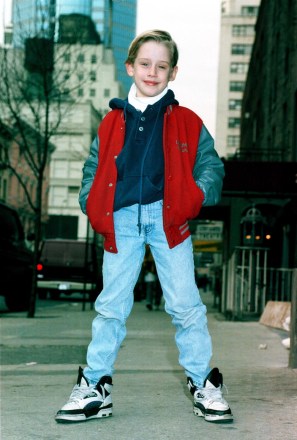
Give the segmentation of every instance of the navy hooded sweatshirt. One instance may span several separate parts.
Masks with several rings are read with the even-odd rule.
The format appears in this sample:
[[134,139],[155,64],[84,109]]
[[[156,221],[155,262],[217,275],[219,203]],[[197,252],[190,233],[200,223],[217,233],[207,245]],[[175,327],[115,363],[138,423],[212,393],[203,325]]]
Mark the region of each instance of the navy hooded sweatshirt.
[[164,183],[163,128],[163,119],[167,106],[179,103],[175,100],[173,91],[169,90],[159,101],[152,105],[148,105],[144,112],[135,109],[127,100],[123,100],[116,98],[110,101],[110,107],[113,109],[117,108],[124,109],[126,124],[126,133],[124,146],[116,161],[118,175],[114,203],[114,211],[137,203],[141,205],[155,202],[159,200],[163,199]]

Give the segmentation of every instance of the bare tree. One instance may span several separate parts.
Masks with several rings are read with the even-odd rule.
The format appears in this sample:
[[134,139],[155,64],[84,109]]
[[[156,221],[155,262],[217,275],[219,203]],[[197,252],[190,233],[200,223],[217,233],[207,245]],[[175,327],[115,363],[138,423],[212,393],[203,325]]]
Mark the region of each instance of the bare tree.
[[[25,177],[18,169],[13,162],[9,146],[3,145],[4,153],[0,155],[0,169],[8,169],[15,174],[26,195],[29,205],[32,209],[34,221],[34,261],[32,289],[29,302],[28,317],[34,317],[37,292],[37,281],[36,266],[38,262],[39,247],[42,236],[42,221],[44,198],[44,176],[53,148],[51,141],[56,134],[64,116],[75,103],[72,92],[80,87],[85,80],[78,79],[74,83],[72,72],[66,71],[63,60],[71,45],[63,45],[57,46],[54,42],[53,36],[49,38],[34,36],[25,39],[23,48],[0,49],[0,123],[11,126],[11,133],[22,152],[23,158],[29,167],[31,175],[36,181],[36,190],[33,194],[28,190]],[[47,22],[43,19],[42,26]],[[38,35],[44,35],[43,31]],[[76,66],[72,64],[74,71]]]

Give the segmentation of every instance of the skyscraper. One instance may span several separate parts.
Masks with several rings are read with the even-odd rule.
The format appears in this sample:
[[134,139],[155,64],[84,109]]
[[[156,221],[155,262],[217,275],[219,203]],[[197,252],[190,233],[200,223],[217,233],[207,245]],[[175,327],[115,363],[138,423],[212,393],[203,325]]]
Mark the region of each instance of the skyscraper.
[[90,17],[93,21],[102,43],[106,46],[113,49],[114,57],[117,70],[117,78],[123,85],[125,92],[129,90],[130,79],[126,74],[124,64],[129,44],[135,35],[136,25],[136,18],[137,0],[114,1],[110,0],[14,0],[13,7],[13,42],[15,46],[23,44],[24,38],[34,36],[52,38],[57,42],[58,34],[59,15],[76,14],[80,14]]

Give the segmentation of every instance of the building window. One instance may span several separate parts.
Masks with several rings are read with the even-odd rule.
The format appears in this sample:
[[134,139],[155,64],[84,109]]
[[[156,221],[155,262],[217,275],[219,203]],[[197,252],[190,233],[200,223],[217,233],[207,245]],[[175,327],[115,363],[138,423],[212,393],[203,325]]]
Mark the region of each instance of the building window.
[[252,48],[253,46],[249,44],[232,44],[231,49],[231,53],[234,55],[250,55],[252,51]]
[[4,44],[7,45],[12,45],[13,41],[13,35],[11,31],[5,31],[4,34]]
[[95,97],[96,95],[96,90],[94,89],[90,89],[90,97]]
[[84,74],[81,72],[77,74],[77,77],[79,81],[82,81],[84,78]]
[[64,160],[52,160],[52,177],[55,178],[63,178],[68,177],[68,162]]
[[247,63],[242,63],[232,62],[230,65],[230,73],[239,74],[246,74],[248,71],[249,64]]
[[227,138],[227,146],[231,148],[238,148],[240,145],[240,136],[233,135],[229,135]]
[[106,98],[110,97],[110,89],[104,89],[104,97]]
[[93,54],[91,57],[91,64],[96,64],[97,62],[97,56]]
[[257,16],[258,14],[259,7],[257,6],[242,6],[241,11],[241,15],[246,16]]
[[70,96],[70,89],[68,88],[64,88],[63,91],[64,96],[66,97]]
[[51,206],[65,206],[67,202],[67,187],[63,186],[53,186],[55,187],[51,187],[49,200]]
[[72,160],[68,162],[69,170],[69,178],[74,179],[80,179],[81,177],[81,163],[80,161],[76,161]]
[[70,76],[70,75],[68,72],[64,74],[64,79],[65,81],[69,80]]
[[96,81],[96,72],[95,71],[91,71],[90,74],[90,80],[92,81]]
[[83,89],[81,88],[79,88],[78,91],[78,97],[83,97],[84,95]]
[[70,53],[64,53],[63,58],[64,58],[64,62],[70,63],[69,62],[71,61],[71,57]]
[[254,25],[233,25],[232,28],[232,36],[254,36],[255,34],[255,29]]
[[229,110],[241,110],[241,108],[242,100],[236,99],[229,99]]
[[79,54],[77,58],[77,61],[81,63],[84,63],[85,59],[85,58],[84,54]]
[[228,128],[240,128],[240,123],[241,119],[239,118],[230,118],[232,117],[228,118]]
[[245,82],[243,81],[230,81],[229,86],[229,91],[242,92],[244,91],[245,86]]
[[77,207],[78,194],[79,194],[80,187],[78,186],[69,186],[68,189],[67,206],[70,207]]

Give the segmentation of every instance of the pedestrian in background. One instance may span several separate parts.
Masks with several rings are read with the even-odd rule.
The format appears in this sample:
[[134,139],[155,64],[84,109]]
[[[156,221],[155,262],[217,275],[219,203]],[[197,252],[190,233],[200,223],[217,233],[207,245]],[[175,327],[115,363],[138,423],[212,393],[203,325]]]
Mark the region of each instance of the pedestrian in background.
[[157,288],[156,284],[157,278],[155,268],[153,263],[148,262],[146,265],[144,278],[146,289],[146,305],[147,309],[151,311],[153,310],[153,306],[155,305],[159,306],[161,304],[156,304],[156,288]]
[[[78,379],[68,401],[56,415],[57,422],[75,422],[104,417],[112,416],[112,377],[116,358],[120,347],[126,335],[126,321],[133,307],[133,290],[138,278],[145,253],[145,246],[149,245],[155,262],[165,301],[165,308],[176,328],[176,342],[179,352],[179,361],[186,374],[188,387],[194,399],[194,413],[211,422],[231,421],[233,417],[229,406],[222,394],[223,377],[218,368],[210,368],[212,345],[207,325],[206,308],[202,302],[195,281],[193,251],[188,220],[197,217],[202,206],[211,205],[219,202],[224,174],[223,165],[214,148],[214,142],[199,116],[187,108],[180,106],[168,84],[177,77],[178,48],[167,31],[153,30],[144,33],[135,38],[130,45],[126,62],[127,74],[135,80],[126,99],[113,99],[110,103],[111,110],[103,120],[84,166],[80,202],[82,210],[87,214],[93,229],[104,236],[103,289],[95,303],[95,310],[99,313],[93,322],[92,337],[87,353],[87,366],[83,369],[79,366]],[[129,393],[129,383],[125,392]]]

